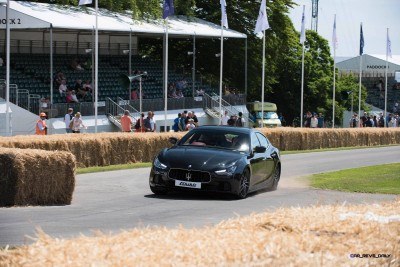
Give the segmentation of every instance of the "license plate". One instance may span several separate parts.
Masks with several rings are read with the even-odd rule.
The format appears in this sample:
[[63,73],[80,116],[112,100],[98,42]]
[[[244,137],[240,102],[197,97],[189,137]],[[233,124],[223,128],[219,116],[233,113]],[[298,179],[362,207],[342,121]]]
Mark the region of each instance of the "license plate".
[[181,187],[192,188],[201,189],[201,183],[199,182],[193,182],[185,181],[175,180],[175,186]]

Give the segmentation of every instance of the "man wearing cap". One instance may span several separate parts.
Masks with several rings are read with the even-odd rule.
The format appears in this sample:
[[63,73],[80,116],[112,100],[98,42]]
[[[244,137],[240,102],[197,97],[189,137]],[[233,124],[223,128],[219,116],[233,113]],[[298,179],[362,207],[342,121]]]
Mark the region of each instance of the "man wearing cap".
[[36,124],[35,134],[38,135],[47,135],[47,130],[46,121],[46,115],[43,111],[41,114],[40,112],[40,117]]
[[64,120],[67,134],[68,133],[72,133],[72,129],[70,127],[70,123],[73,117],[74,117],[73,112],[73,108],[68,108],[68,113],[65,115]]
[[121,127],[123,132],[131,132],[131,128],[133,123],[132,119],[128,110],[126,110],[125,109],[124,114],[121,118]]

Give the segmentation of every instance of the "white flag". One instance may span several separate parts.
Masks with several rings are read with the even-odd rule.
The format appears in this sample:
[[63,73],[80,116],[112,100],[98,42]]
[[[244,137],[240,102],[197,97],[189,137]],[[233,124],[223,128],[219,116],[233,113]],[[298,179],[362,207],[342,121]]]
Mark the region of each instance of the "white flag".
[[301,30],[300,43],[303,44],[304,44],[305,40],[306,40],[305,29],[305,5],[303,5],[302,21]]
[[336,34],[336,15],[335,13],[334,20],[333,30],[332,41],[332,45],[334,48],[335,50],[338,46],[338,42]]
[[226,10],[226,1],[224,0],[220,0],[221,9],[221,13],[222,17],[221,20],[222,26],[227,27],[225,28],[229,28],[228,26],[228,22]]
[[254,32],[256,34],[261,32],[265,30],[270,28],[268,21],[266,10],[266,0],[262,0],[256,25]]
[[391,41],[389,35],[389,29],[387,32],[387,56],[392,58],[391,45]]
[[92,0],[79,0],[79,5],[83,5],[92,4]]

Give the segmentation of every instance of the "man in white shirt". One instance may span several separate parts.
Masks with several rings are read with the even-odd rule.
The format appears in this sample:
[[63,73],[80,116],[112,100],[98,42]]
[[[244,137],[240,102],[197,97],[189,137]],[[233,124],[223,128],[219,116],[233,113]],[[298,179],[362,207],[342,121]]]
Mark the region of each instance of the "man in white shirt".
[[71,121],[73,117],[73,108],[69,108],[68,111],[68,113],[64,116],[64,120],[67,134],[68,133],[72,133],[72,129],[69,126]]
[[228,115],[228,111],[225,111],[221,121],[221,125],[226,125],[224,126],[228,125],[228,121],[230,118]]

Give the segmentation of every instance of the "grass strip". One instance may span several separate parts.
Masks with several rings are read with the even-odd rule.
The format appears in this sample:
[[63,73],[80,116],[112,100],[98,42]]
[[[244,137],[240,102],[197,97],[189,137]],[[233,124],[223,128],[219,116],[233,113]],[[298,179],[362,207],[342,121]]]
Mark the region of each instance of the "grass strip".
[[396,163],[392,164],[388,164],[349,169],[326,173],[316,174],[310,177],[311,182],[311,186],[318,188],[352,192],[374,193],[393,194],[400,194],[400,163]]

